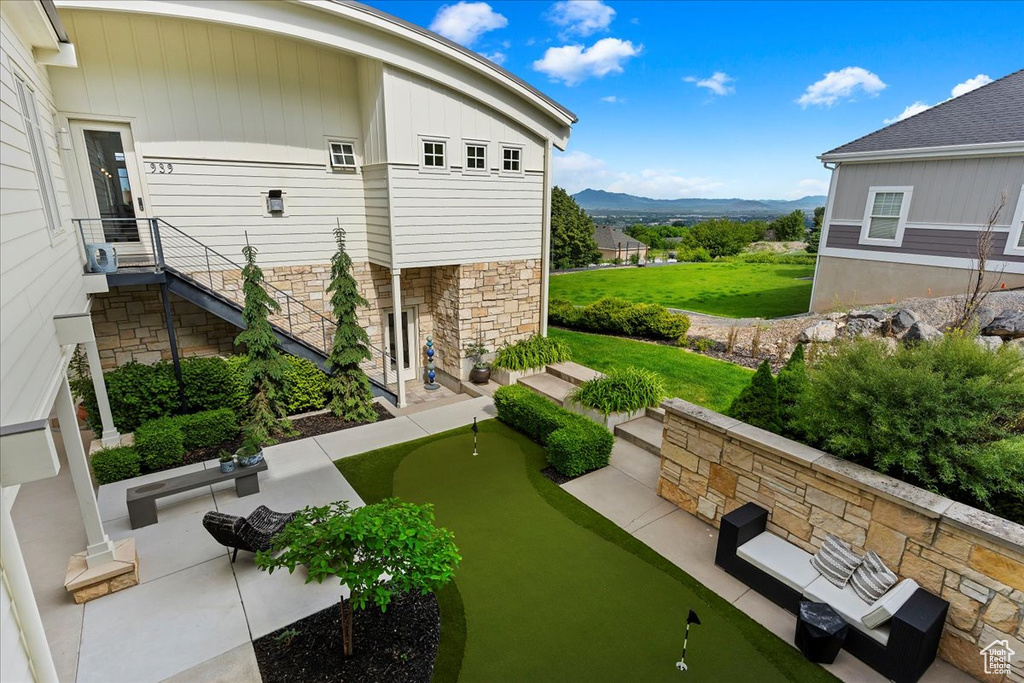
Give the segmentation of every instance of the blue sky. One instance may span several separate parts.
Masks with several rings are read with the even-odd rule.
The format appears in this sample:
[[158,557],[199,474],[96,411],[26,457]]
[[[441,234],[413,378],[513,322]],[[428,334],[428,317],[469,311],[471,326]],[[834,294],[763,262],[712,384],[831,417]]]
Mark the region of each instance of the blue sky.
[[371,4],[414,23],[428,27],[495,60],[579,115],[567,151],[554,159],[555,181],[571,192],[590,187],[660,198],[698,197],[791,198],[827,192],[828,175],[815,155],[875,130],[908,113],[1024,67],[1024,3],[952,2],[538,2],[410,2],[379,0]]

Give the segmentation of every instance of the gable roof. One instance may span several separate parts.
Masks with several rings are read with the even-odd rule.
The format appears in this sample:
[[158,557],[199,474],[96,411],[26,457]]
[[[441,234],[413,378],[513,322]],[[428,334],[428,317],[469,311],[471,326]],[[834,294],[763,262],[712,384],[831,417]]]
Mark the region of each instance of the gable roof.
[[645,244],[629,236],[625,233],[617,229],[610,226],[603,225],[594,227],[594,237],[599,249],[616,249],[620,248],[631,249],[641,249],[646,248]]
[[876,131],[825,153],[820,157],[823,161],[842,160],[842,155],[868,156],[872,154],[903,150],[930,150],[961,146],[1005,146],[1009,143],[1024,143],[1024,68],[958,97],[952,98],[920,113]]

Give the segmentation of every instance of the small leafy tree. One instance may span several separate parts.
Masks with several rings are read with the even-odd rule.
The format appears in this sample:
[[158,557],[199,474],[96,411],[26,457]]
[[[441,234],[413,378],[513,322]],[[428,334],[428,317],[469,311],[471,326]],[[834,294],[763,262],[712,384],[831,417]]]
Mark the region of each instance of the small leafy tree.
[[354,510],[344,501],[321,507],[306,507],[275,538],[271,551],[257,553],[256,563],[259,568],[271,572],[284,567],[291,573],[300,565],[307,568],[307,581],[320,583],[333,576],[350,589],[349,607],[341,600],[343,654],[352,655],[352,610],[363,610],[372,602],[384,612],[395,595],[414,592],[424,595],[439,589],[450,581],[461,559],[450,530],[434,526],[433,505],[418,505],[392,498]]
[[338,248],[332,259],[332,279],[327,289],[331,296],[330,300],[336,324],[331,351],[327,361],[330,373],[327,391],[330,398],[328,406],[335,416],[349,421],[360,422],[376,422],[377,415],[373,407],[369,380],[360,367],[360,362],[371,358],[368,335],[357,319],[357,307],[369,305],[358,291],[357,283],[351,273],[352,261],[345,248],[345,231],[339,227],[334,231]]
[[747,423],[763,429],[777,433],[781,432],[779,392],[776,380],[772,374],[769,362],[766,360],[759,366],[752,379],[751,384],[744,388],[731,405],[728,411],[728,415]]
[[286,413],[284,382],[288,363],[277,347],[277,342],[268,318],[271,313],[279,312],[280,306],[269,294],[264,287],[265,279],[262,271],[256,262],[257,248],[247,245],[242,249],[246,264],[242,271],[244,302],[242,317],[245,328],[235,339],[235,345],[245,345],[247,360],[244,378],[249,397],[244,425],[244,429],[262,444],[273,443],[273,437],[293,433],[290,423],[285,417]]
[[569,194],[560,187],[556,186],[552,188],[551,203],[551,263],[558,269],[587,266],[598,261],[601,257],[594,238],[594,222]]
[[803,240],[806,234],[805,215],[802,210],[797,209],[789,214],[780,217],[772,221],[769,226],[774,233],[776,241],[792,241]]
[[779,398],[780,418],[785,434],[797,439],[800,435],[800,431],[796,426],[797,411],[796,406],[800,398],[808,388],[809,382],[805,360],[804,348],[803,344],[798,344],[792,353],[787,363],[780,371],[776,379]]

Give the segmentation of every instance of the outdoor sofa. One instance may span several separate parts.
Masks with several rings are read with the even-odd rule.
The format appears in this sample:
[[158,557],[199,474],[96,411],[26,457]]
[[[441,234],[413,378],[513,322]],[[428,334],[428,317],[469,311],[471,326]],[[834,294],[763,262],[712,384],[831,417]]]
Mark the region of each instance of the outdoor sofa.
[[767,531],[768,511],[754,503],[748,503],[721,518],[715,562],[726,571],[778,605],[796,614],[801,600],[827,603],[850,625],[843,648],[886,677],[899,683],[913,683],[919,679],[935,659],[949,603],[922,588],[909,578],[898,583],[872,605],[861,600],[850,585],[840,589],[822,576],[810,563],[812,555],[801,548]]

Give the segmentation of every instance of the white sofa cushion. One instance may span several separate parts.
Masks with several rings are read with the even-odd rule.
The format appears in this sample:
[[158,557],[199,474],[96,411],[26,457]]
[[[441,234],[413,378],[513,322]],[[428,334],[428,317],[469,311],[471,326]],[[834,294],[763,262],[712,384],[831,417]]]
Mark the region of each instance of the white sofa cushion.
[[863,616],[861,621],[869,628],[876,628],[888,622],[916,591],[919,586],[913,579],[904,579],[871,605]]
[[891,627],[886,623],[875,628],[871,628],[865,625],[862,620],[865,614],[871,610],[872,606],[865,603],[856,593],[852,587],[848,585],[842,588],[837,587],[824,576],[820,576],[803,589],[803,594],[807,599],[828,604],[851,625],[883,645],[887,644]]
[[820,576],[810,563],[811,555],[797,546],[769,532],[764,532],[737,548],[737,556],[743,559],[797,591],[801,593],[806,586]]

